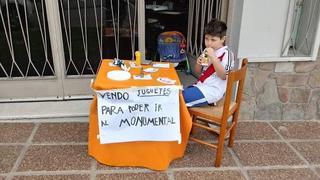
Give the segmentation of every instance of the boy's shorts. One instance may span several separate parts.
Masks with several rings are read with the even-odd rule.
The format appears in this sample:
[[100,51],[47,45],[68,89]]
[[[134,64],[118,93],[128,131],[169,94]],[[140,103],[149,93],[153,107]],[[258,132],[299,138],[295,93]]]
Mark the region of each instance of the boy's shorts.
[[188,87],[182,91],[185,102],[187,107],[194,107],[201,106],[209,104],[208,103],[201,91],[196,87],[194,86],[190,86]]

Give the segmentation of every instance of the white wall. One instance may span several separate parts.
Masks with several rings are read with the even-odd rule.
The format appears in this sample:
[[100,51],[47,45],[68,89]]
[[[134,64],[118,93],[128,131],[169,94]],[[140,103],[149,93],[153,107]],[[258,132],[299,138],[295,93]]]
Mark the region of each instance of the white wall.
[[234,28],[239,28],[239,32],[238,57],[240,58],[244,57],[253,58],[275,58],[280,57],[282,48],[284,33],[285,33],[289,4],[289,0],[243,0],[243,7],[242,12],[241,23],[240,27],[231,27]]

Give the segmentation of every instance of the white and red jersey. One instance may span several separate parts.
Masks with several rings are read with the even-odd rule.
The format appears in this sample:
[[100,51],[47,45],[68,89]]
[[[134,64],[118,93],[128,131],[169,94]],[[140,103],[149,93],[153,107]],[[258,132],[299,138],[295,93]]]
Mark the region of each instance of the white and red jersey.
[[[203,72],[198,81],[194,86],[195,86],[202,92],[209,104],[214,103],[215,103],[220,100],[223,96],[226,90],[227,80],[228,79],[224,80],[218,77],[216,73],[212,64],[211,65],[203,69]],[[220,60],[222,65],[225,69],[226,72],[234,68],[234,56],[231,50],[226,46],[223,47],[215,51],[216,55]]]

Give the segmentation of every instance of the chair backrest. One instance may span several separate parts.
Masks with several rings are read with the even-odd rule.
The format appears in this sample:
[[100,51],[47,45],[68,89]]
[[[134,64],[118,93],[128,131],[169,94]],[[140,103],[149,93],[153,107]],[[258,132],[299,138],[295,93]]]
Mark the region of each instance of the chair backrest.
[[[213,143],[199,139],[196,137],[190,137],[190,139],[194,141],[199,143],[204,144],[217,149],[215,164],[216,168],[220,166],[221,162],[225,138],[229,137],[229,141],[228,146],[231,147],[233,146],[240,108],[241,98],[242,95],[248,62],[248,61],[245,57],[242,62],[241,68],[238,70],[233,70],[228,73],[228,78],[225,96],[222,106],[222,100],[220,105],[212,106],[195,107],[189,108],[189,112],[192,117],[192,125],[193,129],[192,129],[191,133],[194,132],[194,127],[200,128],[215,132],[218,134],[218,143]],[[236,100],[232,102],[233,86],[238,83],[238,86],[236,96]],[[231,117],[231,122],[227,120]],[[203,123],[198,123],[198,121],[205,122]]]
[[225,97],[224,104],[222,119],[226,119],[228,116],[229,112],[229,108],[232,98],[234,84],[238,83],[238,86],[236,94],[236,99],[235,101],[237,109],[240,104],[242,95],[246,73],[248,63],[248,59],[246,58],[244,58],[242,62],[241,68],[237,70],[233,70],[228,73],[228,79],[227,84]]
[[183,34],[177,31],[168,31],[160,34],[157,39],[157,50],[160,56],[160,60],[176,63],[186,60],[186,40]]

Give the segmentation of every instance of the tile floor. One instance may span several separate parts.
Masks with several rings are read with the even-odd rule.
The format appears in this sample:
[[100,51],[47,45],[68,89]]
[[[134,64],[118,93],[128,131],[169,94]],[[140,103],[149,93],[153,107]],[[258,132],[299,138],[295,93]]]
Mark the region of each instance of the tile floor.
[[[173,161],[168,170],[159,172],[141,168],[125,167],[127,168],[113,167],[100,164],[94,159],[87,155],[87,141],[88,123],[83,121],[75,122],[52,122],[44,120],[11,120],[0,122],[0,180],[10,179],[19,180],[73,179],[77,180],[88,179],[163,179],[173,180],[188,179],[269,179],[282,179],[313,180],[320,179],[320,121],[239,121],[235,144],[232,149],[225,147],[221,168],[214,168],[214,160],[215,150],[205,146],[190,142],[183,158]],[[215,135],[200,130],[195,135],[209,141],[215,141]]]

